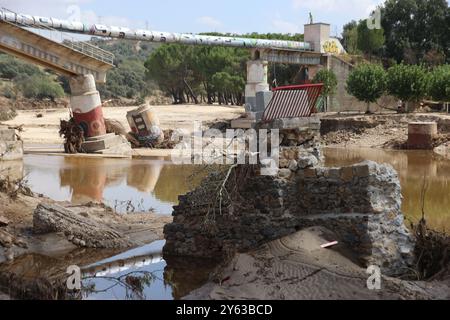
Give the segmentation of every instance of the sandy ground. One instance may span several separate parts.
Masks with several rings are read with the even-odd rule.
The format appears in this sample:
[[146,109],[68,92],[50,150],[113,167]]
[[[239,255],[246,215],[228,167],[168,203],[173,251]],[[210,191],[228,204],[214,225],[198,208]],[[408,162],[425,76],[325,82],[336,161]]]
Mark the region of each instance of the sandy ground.
[[332,232],[318,227],[303,230],[293,235],[272,242],[253,252],[238,255],[225,269],[218,274],[218,279],[222,279],[221,284],[213,280],[184,299],[242,300],[346,300],[350,299],[363,300],[396,299],[450,299],[450,281],[437,283],[425,283],[401,281],[396,279],[383,277],[381,290],[369,290],[367,286],[368,275],[365,270],[355,263],[349,248],[339,245],[330,249],[321,249],[321,244],[328,243],[334,236]]
[[[190,131],[194,130],[194,121],[200,121],[205,125],[209,124],[213,122],[225,121],[239,118],[244,111],[243,107],[198,105],[166,105],[162,106],[152,106],[152,107],[160,119],[162,129],[186,129]],[[2,123],[11,126],[18,126],[23,125],[24,132],[20,133],[22,138],[26,144],[60,144],[64,141],[58,135],[60,120],[67,120],[69,116],[68,109],[49,109],[47,110],[18,111],[18,116],[14,119]],[[104,117],[120,121],[128,130],[129,128],[126,118],[126,113],[131,110],[135,109],[135,107],[103,107]],[[42,114],[41,118],[36,117],[38,114]]]

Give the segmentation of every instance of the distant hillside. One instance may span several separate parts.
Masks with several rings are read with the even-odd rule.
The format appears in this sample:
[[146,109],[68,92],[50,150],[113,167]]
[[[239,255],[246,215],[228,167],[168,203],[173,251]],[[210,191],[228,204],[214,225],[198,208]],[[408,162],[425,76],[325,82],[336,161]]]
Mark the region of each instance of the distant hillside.
[[141,61],[145,61],[154,51],[156,49],[162,45],[157,43],[143,42],[141,41],[107,40],[99,38],[91,38],[90,43],[102,49],[109,51],[115,55],[115,61],[116,65],[122,63],[122,62],[131,58],[136,59]]

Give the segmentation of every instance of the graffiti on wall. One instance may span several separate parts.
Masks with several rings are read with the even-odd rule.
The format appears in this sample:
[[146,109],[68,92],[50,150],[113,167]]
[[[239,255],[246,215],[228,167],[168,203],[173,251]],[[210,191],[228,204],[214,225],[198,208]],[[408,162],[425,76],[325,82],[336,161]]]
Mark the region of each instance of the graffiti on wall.
[[332,40],[327,40],[323,45],[323,52],[333,54],[338,54],[340,53],[340,49],[336,42]]

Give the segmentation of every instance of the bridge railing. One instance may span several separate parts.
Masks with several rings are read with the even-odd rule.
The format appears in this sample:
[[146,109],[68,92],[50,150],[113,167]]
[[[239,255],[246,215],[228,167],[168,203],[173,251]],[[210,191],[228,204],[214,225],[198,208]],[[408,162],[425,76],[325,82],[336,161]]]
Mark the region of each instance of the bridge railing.
[[317,103],[323,88],[323,84],[307,84],[305,85],[289,86],[274,88],[273,90],[273,96],[266,109],[263,115],[262,122],[268,122],[278,119],[310,117],[316,110]]
[[[32,25],[26,22],[28,18],[6,8],[1,7],[4,10],[10,12],[16,16],[15,23],[9,20],[7,22],[15,25],[19,27],[26,28],[28,31],[36,33],[53,41],[58,42],[63,45],[73,50],[77,51],[93,58],[109,64],[113,65],[114,61],[114,54],[93,45],[87,42],[75,40],[76,39],[72,36],[48,26],[42,25],[37,26],[34,24]],[[37,29],[43,30],[43,33],[36,32]]]
[[86,42],[66,40],[62,44],[72,49],[80,52],[93,58],[109,64],[113,65],[114,61],[114,54],[97,47]]

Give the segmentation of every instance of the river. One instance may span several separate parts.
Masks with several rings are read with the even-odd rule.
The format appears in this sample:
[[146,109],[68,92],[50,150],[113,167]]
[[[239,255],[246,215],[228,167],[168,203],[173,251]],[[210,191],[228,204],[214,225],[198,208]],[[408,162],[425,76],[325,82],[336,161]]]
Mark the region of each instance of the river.
[[[90,159],[33,155],[26,155],[23,162],[9,163],[8,168],[0,167],[1,172],[10,169],[10,176],[15,177],[23,176],[33,191],[58,201],[69,201],[77,204],[92,201],[104,202],[121,214],[151,210],[158,214],[171,215],[172,207],[178,203],[178,196],[184,194],[197,185],[202,177],[199,167],[186,165],[176,166],[162,159],[148,160]],[[111,258],[100,253],[96,264],[83,266],[85,271],[94,268],[97,277],[85,279],[84,286],[96,288],[91,292],[85,292],[84,299],[179,299],[208,280],[209,265],[203,269],[208,263],[195,261],[174,261],[169,263],[163,260],[160,253],[165,241],[159,241],[149,245],[116,255]],[[429,225],[436,229],[449,231],[450,224],[450,161],[429,152],[419,151],[390,151],[375,149],[360,149],[326,148],[324,152],[326,166],[339,166],[352,164],[367,160],[390,164],[398,171],[403,193],[403,210],[407,219],[413,221],[420,220],[422,208],[420,195],[425,181],[427,186],[424,208]],[[42,259],[56,259],[32,256],[20,257],[17,263],[23,260],[27,268],[33,269],[33,273],[46,274],[54,263],[42,263]],[[131,273],[144,276],[139,293],[131,292],[116,280]],[[57,260],[64,264],[65,258],[60,256]]]

